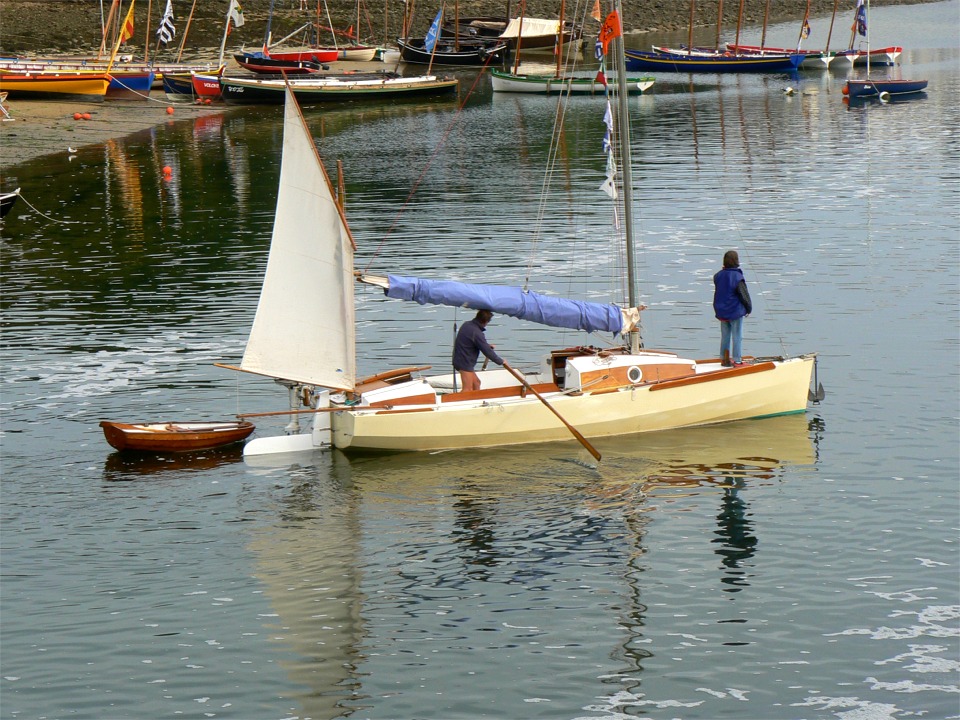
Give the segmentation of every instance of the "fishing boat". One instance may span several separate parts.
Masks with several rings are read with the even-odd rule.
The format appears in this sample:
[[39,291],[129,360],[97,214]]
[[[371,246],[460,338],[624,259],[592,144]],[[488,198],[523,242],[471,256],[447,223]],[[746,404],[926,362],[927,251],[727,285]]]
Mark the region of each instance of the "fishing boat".
[[403,62],[417,64],[459,66],[481,66],[489,64],[500,64],[506,59],[508,52],[507,43],[496,39],[490,40],[475,39],[437,38],[434,51],[429,50],[426,37],[398,38],[397,42]]
[[243,441],[254,431],[255,426],[247,420],[219,422],[170,422],[135,424],[102,421],[100,425],[109,444],[117,450],[160,453],[178,453],[212,449]]
[[845,98],[851,99],[877,97],[882,100],[887,100],[892,97],[917,94],[922,92],[926,89],[928,84],[927,80],[918,80],[883,78],[871,77],[871,57],[869,28],[867,22],[867,18],[869,14],[869,0],[858,0],[858,8],[862,9],[862,14],[858,13],[854,31],[864,36],[866,40],[866,78],[849,78],[842,91]]
[[110,76],[108,72],[86,71],[69,71],[47,70],[20,72],[0,68],[0,91],[7,92],[10,98],[59,100],[79,100],[87,102],[103,102],[110,83]]
[[740,55],[719,52],[715,53],[680,51],[665,52],[625,49],[627,72],[634,72],[719,73],[769,72],[790,72],[796,70],[805,57],[801,54],[775,55]]
[[[679,48],[653,46],[652,51],[626,50],[626,67],[628,71],[653,71],[687,73],[727,73],[794,72],[804,60],[804,55],[795,52],[778,54],[767,53],[760,55],[742,54],[721,49],[719,44],[723,17],[721,1],[718,5],[718,12],[716,24],[716,45],[712,48],[696,47],[693,42],[693,33],[695,20],[696,0],[690,0],[689,6],[688,39],[687,45]],[[737,27],[737,43],[739,38],[745,4],[741,3]]]
[[5,217],[12,209],[20,195],[20,188],[16,188],[15,190],[6,192],[0,193],[0,218]]
[[845,60],[850,66],[857,65],[866,65],[869,56],[872,65],[894,65],[902,53],[902,47],[889,47],[867,52],[853,49],[834,51],[803,49],[792,50],[787,48],[769,47],[730,43],[726,43],[729,52],[746,55],[760,55],[797,53],[804,57],[800,67],[830,66],[835,60]]
[[[615,81],[615,77],[598,77],[597,72],[568,72],[558,75],[548,74],[517,74],[496,69],[491,69],[491,85],[494,92],[534,93],[544,95],[560,94],[583,95],[606,95],[608,83]],[[641,94],[649,90],[654,84],[656,78],[648,76],[627,78],[627,92],[632,95]]]
[[[506,41],[511,51],[522,50],[528,52],[555,52],[560,25],[557,19],[537,18],[521,16],[513,19],[503,16],[469,16],[445,22],[442,29],[442,37],[452,37],[490,39],[497,39]],[[565,52],[572,50],[580,50],[582,46],[582,28],[566,20],[563,24],[562,45]]]
[[[245,455],[314,450],[332,445],[347,452],[384,451],[426,451],[561,441],[574,438],[597,459],[601,457],[588,439],[806,412],[808,399],[822,397],[822,390],[809,391],[817,354],[754,358],[739,367],[724,367],[719,358],[695,360],[664,350],[644,350],[638,327],[640,311],[633,259],[632,186],[629,123],[625,121],[628,108],[622,44],[617,43],[617,111],[606,108],[616,135],[607,148],[620,148],[620,172],[611,154],[604,163],[613,201],[627,260],[626,300],[622,306],[547,296],[520,288],[354,271],[355,244],[338,194],[322,163],[292,89],[286,89],[283,146],[275,221],[260,299],[240,365],[224,367],[269,377],[289,388],[290,409],[270,414],[289,414],[288,435],[258,438],[245,445]],[[543,350],[538,370],[520,373],[510,365],[479,372],[482,390],[461,391],[455,374],[423,375],[429,366],[397,368],[362,379],[357,373],[354,285],[358,281],[381,288],[387,298],[488,310],[549,326],[613,334],[623,345],[603,350],[587,344]],[[312,428],[302,432],[297,418],[313,416]],[[298,298],[297,310],[291,312],[290,297]],[[313,318],[304,316],[308,308],[316,308]]]
[[317,73],[327,69],[317,61],[310,59],[283,59],[260,52],[254,53],[243,53],[234,55],[235,62],[243,68],[257,74],[270,74],[274,75],[285,73],[295,75]]
[[292,63],[303,62],[311,62],[319,64],[333,62],[338,59],[338,51],[334,49],[314,48],[303,48],[292,50],[281,50],[271,49],[264,53],[250,53],[253,57],[269,58],[276,61]]
[[[597,71],[587,72],[577,70],[579,53],[573,45],[568,44],[560,46],[560,29],[566,25],[563,20],[563,3],[561,3],[560,16],[551,25],[554,36],[554,46],[562,47],[562,51],[555,53],[555,68],[553,73],[520,73],[521,55],[526,55],[529,51],[525,44],[514,52],[512,72],[491,68],[491,84],[494,92],[532,93],[543,95],[561,94],[568,95],[603,95],[607,94],[608,80],[603,62]],[[649,89],[654,84],[654,78],[649,77],[628,78],[627,89],[630,94],[639,94]]]
[[560,20],[554,19],[521,17],[511,19],[502,33],[497,37],[501,40],[505,41],[512,52],[521,51],[528,53],[546,52],[554,54],[558,46],[565,52],[578,51],[582,48],[582,30],[571,22],[563,22],[562,32]]
[[459,85],[458,79],[430,75],[405,77],[389,72],[356,72],[291,78],[252,78],[221,76],[219,80],[222,98],[229,104],[283,104],[288,85],[298,101],[304,104],[334,100],[394,97],[418,97],[454,93]]

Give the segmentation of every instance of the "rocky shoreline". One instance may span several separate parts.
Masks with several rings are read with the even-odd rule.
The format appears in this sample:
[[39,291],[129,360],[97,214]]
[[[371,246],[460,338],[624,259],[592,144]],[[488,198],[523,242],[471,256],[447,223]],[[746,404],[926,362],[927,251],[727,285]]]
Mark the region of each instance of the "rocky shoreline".
[[[4,0],[0,7],[0,55],[48,55],[54,53],[89,54],[101,45],[101,4],[99,0]],[[183,58],[189,60],[201,56],[207,57],[219,48],[222,39],[227,1],[198,3],[187,31],[190,1],[175,0],[174,9],[178,35],[170,50],[161,49],[159,59],[172,60],[186,29],[187,35]],[[674,31],[687,28],[689,23],[689,4],[675,0],[633,0],[622,9],[625,31],[632,33]],[[385,12],[382,6],[362,6],[360,39],[365,43],[392,43],[401,32],[403,4],[398,1]],[[242,0],[245,26],[231,31],[228,46],[262,46],[271,0]],[[306,2],[302,11],[300,0],[274,0],[272,35],[275,41],[316,19],[316,3]],[[458,3],[460,16],[517,14],[518,0],[462,0]],[[343,29],[357,25],[356,0],[326,0],[332,27]],[[148,30],[147,15],[150,6],[150,37],[153,37],[165,4],[162,0],[141,0],[135,6],[135,27],[139,33]],[[807,6],[807,0],[781,0],[770,8],[769,22],[796,20],[799,26]],[[414,4],[413,32],[423,35],[439,4]],[[560,10],[557,0],[528,0],[525,13],[531,17],[551,17]],[[716,25],[718,0],[697,4],[694,25],[705,27]],[[754,0],[744,6],[744,23],[749,26],[762,24],[766,3]],[[834,0],[810,0],[811,16],[829,15],[834,9]],[[736,26],[739,4],[728,0],[724,5],[724,27]],[[845,26],[852,17],[854,2],[846,0],[838,12],[838,19]],[[912,4],[923,0],[873,0],[873,5]],[[325,12],[319,24],[328,25]],[[151,56],[156,54],[155,45],[149,49]]]
[[[224,112],[224,107],[177,106],[171,113],[162,92],[155,90],[147,102],[128,101],[97,104],[69,102],[7,101],[13,121],[0,123],[0,182],[8,180],[16,166],[36,158],[127,135],[160,124],[203,113]],[[52,54],[94,56],[101,43],[99,0],[4,0],[0,6],[0,55],[48,56]],[[222,38],[227,1],[197,3],[181,58],[183,62],[215,61]],[[689,27],[689,4],[662,0],[634,0],[624,11],[624,26],[629,33],[652,33],[674,31]],[[243,0],[245,26],[232,31],[227,44],[228,53],[242,46],[259,48],[262,43],[271,0]],[[300,10],[300,0],[275,0],[272,26],[275,39],[315,19],[316,10]],[[396,17],[383,18],[383,11],[366,13],[362,24],[372,29],[361,33],[361,39],[375,44],[399,35],[399,2]],[[327,0],[333,27],[344,28],[356,24],[356,0]],[[504,15],[509,9],[501,0],[460,0],[460,15]],[[769,18],[770,23],[802,18],[808,0],[781,0]],[[140,0],[135,9],[136,32],[145,32],[148,4],[152,7],[150,27],[156,30],[164,0]],[[558,11],[556,1],[529,0],[526,12],[530,17],[547,17]],[[717,2],[697,6],[696,23],[704,27],[716,25]],[[761,25],[765,7],[756,0],[745,11],[745,25]],[[811,0],[811,16],[829,15],[833,10],[833,0]],[[186,18],[178,15],[189,7],[187,0],[174,0],[179,38],[187,28]],[[423,5],[413,23],[423,33],[435,11]],[[724,4],[725,27],[735,26],[739,4],[729,1]],[[176,49],[159,51],[152,47],[150,57],[161,62],[176,60]],[[873,4],[911,4],[920,0],[873,0]],[[90,113],[90,120],[74,120],[76,113]],[[850,7],[843,10],[845,26],[852,11]],[[509,14],[517,14],[515,0]],[[587,35],[595,30],[589,23]]]

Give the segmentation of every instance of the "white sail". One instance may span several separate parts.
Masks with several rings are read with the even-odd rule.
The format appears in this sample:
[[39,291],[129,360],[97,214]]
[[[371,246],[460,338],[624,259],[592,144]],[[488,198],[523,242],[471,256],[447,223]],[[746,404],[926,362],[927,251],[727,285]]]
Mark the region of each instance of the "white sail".
[[296,101],[288,87],[286,94],[282,161],[275,218],[268,262],[257,311],[240,368],[245,371],[322,387],[351,390],[355,386],[356,375],[353,276],[353,245],[349,230],[335,200],[332,187]]

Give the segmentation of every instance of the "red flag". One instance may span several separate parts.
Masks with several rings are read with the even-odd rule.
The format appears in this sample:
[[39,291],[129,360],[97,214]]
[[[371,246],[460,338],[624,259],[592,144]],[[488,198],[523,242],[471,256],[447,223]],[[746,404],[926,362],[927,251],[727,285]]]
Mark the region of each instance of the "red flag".
[[607,85],[607,80],[604,73],[602,69],[599,69],[595,79],[595,81],[601,83],[606,89]]
[[134,4],[132,1],[120,31],[120,38],[119,42],[123,43],[132,38],[134,33],[134,20],[133,16]]
[[601,12],[599,0],[595,0],[593,8],[591,12],[591,17],[598,22],[602,21],[601,20]]
[[617,11],[612,11],[606,18],[600,29],[597,40],[601,43],[604,55],[607,55],[609,42],[613,39],[622,36],[620,19]]

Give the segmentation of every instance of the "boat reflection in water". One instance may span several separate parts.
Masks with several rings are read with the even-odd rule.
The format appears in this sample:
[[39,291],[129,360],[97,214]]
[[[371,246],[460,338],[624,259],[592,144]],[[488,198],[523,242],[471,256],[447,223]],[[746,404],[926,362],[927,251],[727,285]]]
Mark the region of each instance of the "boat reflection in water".
[[[379,454],[349,457],[337,451],[248,457],[243,460],[249,473],[284,478],[271,524],[251,529],[248,548],[255,558],[254,574],[262,582],[273,613],[265,618],[264,628],[285,654],[277,662],[304,691],[291,699],[303,717],[347,717],[391,680],[379,676],[380,660],[363,649],[414,642],[419,652],[457,652],[437,635],[434,613],[404,612],[419,601],[456,608],[457,622],[495,624],[505,632],[495,642],[510,644],[530,627],[507,628],[494,613],[518,587],[535,584],[545,595],[582,577],[584,552],[590,552],[600,577],[621,577],[623,595],[632,599],[621,610],[626,635],[611,651],[619,663],[610,683],[639,683],[642,664],[655,650],[642,647],[646,609],[641,602],[645,536],[659,508],[716,493],[719,498],[715,536],[725,589],[733,593],[747,586],[747,567],[758,543],[742,492],[758,482],[779,482],[788,469],[816,464],[808,417],[792,416],[596,441],[604,459],[599,465],[573,442],[448,452]],[[521,508],[539,507],[533,517]],[[536,614],[535,607],[515,611]]]

